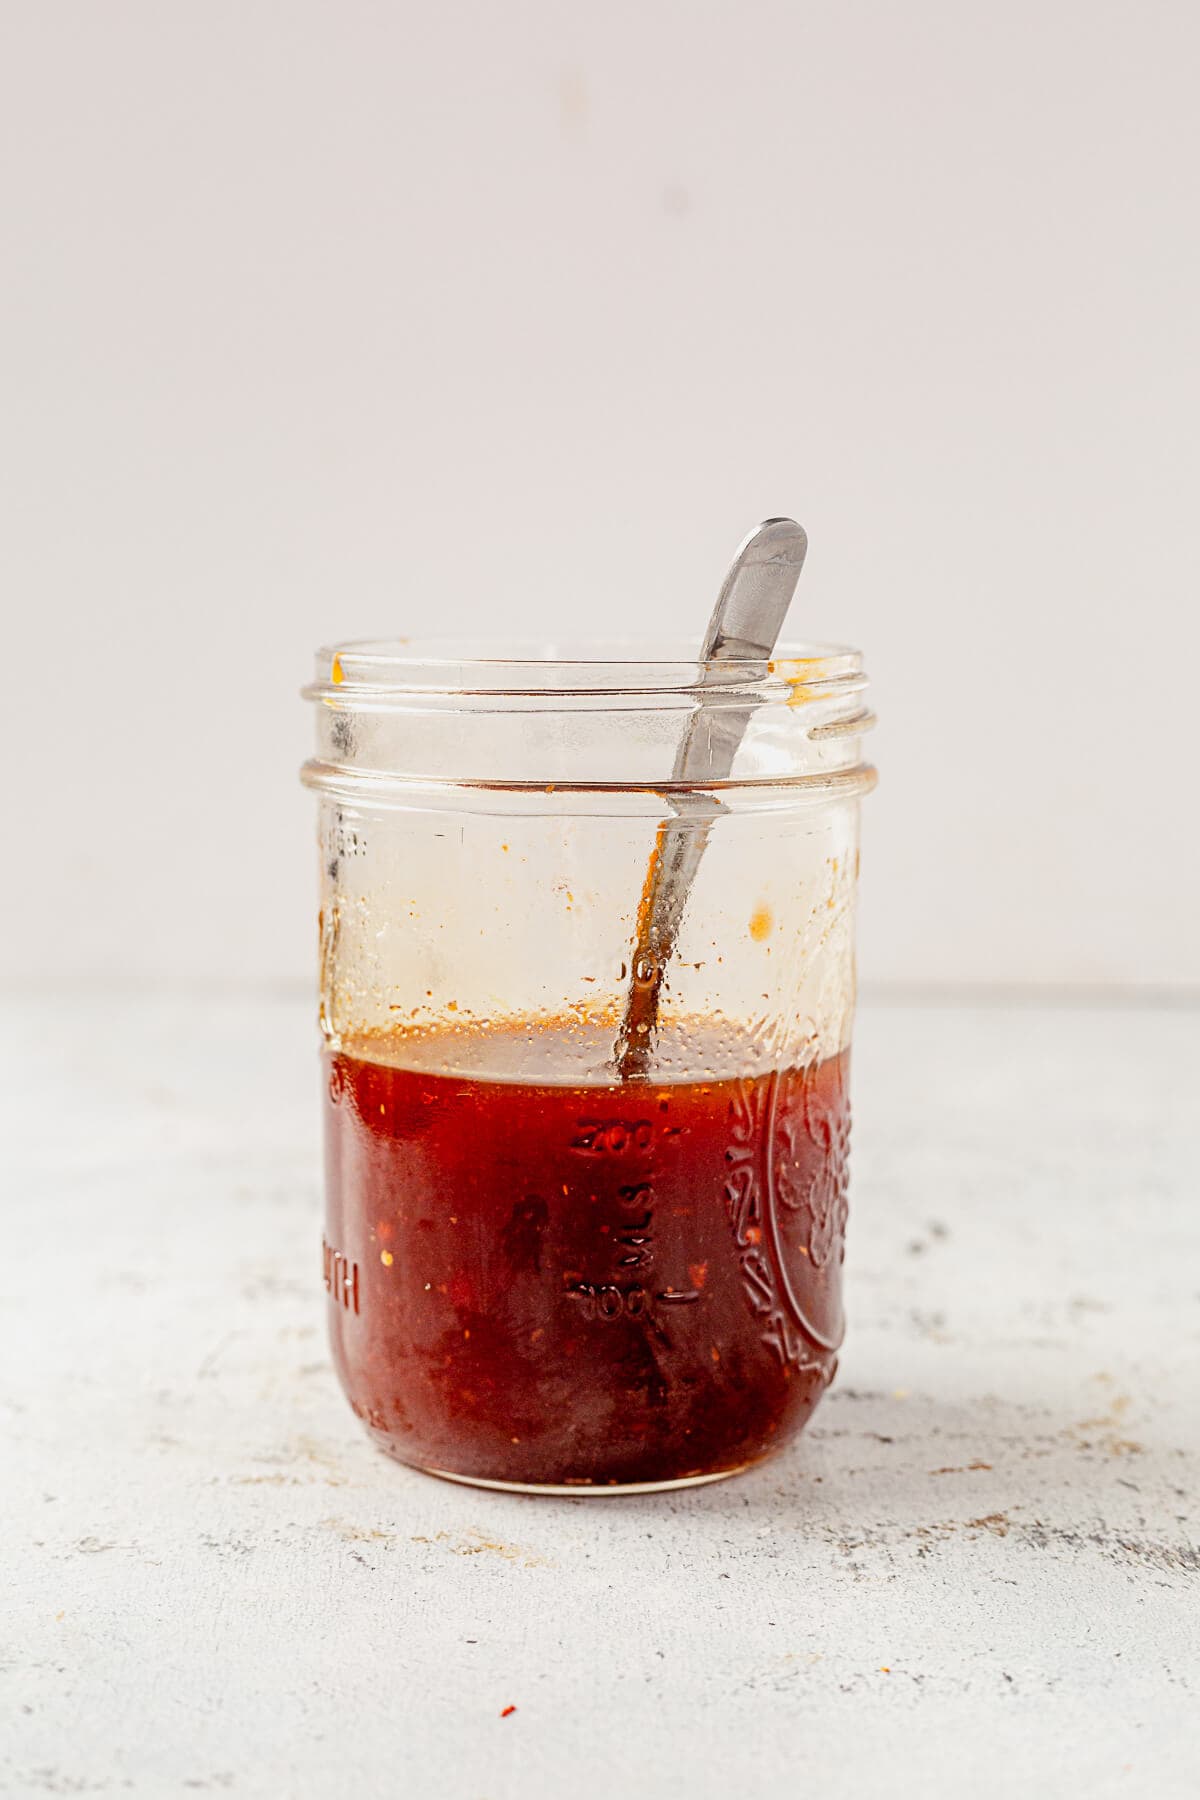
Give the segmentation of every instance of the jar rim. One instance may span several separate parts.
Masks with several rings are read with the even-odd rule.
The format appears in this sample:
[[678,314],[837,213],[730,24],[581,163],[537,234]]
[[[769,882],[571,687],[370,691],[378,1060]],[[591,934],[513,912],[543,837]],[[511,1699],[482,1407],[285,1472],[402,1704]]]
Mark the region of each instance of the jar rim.
[[316,651],[315,681],[303,690],[307,699],[349,701],[354,694],[611,694],[657,692],[687,693],[734,686],[742,689],[781,682],[796,690],[830,691],[862,677],[862,653],[847,645],[801,640],[780,645],[771,659],[702,661],[686,638],[580,637],[555,639],[515,638],[407,638],[348,640],[329,644]]
[[874,775],[859,759],[859,743],[875,721],[863,700],[868,684],[859,652],[839,645],[786,643],[770,661],[706,661],[697,658],[695,645],[669,639],[580,637],[554,643],[507,639],[374,639],[328,647],[317,654],[316,680],[302,692],[318,705],[317,756],[304,766],[305,783],[341,797],[420,806],[426,789],[542,797],[548,795],[661,795],[694,787],[671,773],[682,733],[702,719],[719,735],[729,717],[742,763],[721,782],[744,796],[754,790],[830,794],[869,787]]

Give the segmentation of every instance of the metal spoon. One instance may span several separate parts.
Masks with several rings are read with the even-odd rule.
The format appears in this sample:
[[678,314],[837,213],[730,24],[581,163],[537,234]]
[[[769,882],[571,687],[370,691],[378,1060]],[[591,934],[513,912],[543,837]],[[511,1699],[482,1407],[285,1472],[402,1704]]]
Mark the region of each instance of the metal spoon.
[[[653,1054],[661,989],[688,895],[704,852],[713,820],[724,808],[712,793],[672,793],[666,796],[675,816],[660,825],[639,905],[632,976],[613,1057],[621,1081],[647,1074]],[[740,546],[726,575],[699,654],[702,663],[766,663],[771,657],[801,573],[807,549],[807,533],[791,519],[769,519],[750,533]],[[702,700],[693,713],[675,759],[672,783],[702,786],[728,777],[748,723],[758,703],[751,698],[744,706],[706,707]]]

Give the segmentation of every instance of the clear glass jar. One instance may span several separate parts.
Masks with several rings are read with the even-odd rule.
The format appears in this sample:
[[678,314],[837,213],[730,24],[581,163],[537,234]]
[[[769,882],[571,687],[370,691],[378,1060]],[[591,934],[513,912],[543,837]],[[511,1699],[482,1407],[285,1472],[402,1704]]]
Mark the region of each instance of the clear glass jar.
[[[841,1336],[859,801],[875,780],[862,758],[865,680],[855,651],[803,645],[764,664],[698,664],[672,645],[489,646],[398,641],[344,645],[317,655],[317,750],[303,777],[321,798],[320,1010],[326,1067],[327,1221],[323,1261],[335,1362],[350,1404],[379,1445],[405,1463],[468,1482],[541,1491],[627,1491],[719,1479],[775,1451],[800,1429],[833,1375]],[[707,836],[663,979],[649,1063],[624,1079],[613,1057],[636,958],[639,901],[660,828],[668,820]],[[670,779],[677,745],[691,721],[718,734],[730,708],[746,722],[730,778],[685,791]]]

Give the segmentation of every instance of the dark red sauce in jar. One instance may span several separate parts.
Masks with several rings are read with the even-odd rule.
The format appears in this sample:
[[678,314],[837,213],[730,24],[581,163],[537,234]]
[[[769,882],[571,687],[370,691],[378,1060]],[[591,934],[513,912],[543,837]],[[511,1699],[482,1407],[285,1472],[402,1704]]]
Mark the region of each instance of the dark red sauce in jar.
[[[326,1270],[336,1368],[353,1408],[382,1447],[406,1463],[476,1481],[580,1488],[668,1482],[727,1474],[766,1455],[801,1428],[833,1374],[842,1329],[841,1284],[849,1122],[845,1052],[811,1066],[750,1075],[618,1082],[602,1073],[551,1080],[544,1071],[579,1071],[579,1032],[542,1027],[468,1035],[371,1037],[328,1057]],[[703,1038],[693,1030],[688,1059],[695,1068]]]

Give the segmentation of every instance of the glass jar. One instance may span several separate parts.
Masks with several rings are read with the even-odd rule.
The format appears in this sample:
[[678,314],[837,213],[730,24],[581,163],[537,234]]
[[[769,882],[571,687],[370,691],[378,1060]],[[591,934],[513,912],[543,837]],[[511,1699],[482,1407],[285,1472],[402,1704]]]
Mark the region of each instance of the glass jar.
[[[672,645],[491,646],[397,641],[343,645],[317,654],[317,750],[303,777],[321,798],[320,1020],[324,1036],[327,1200],[324,1265],[333,1354],[349,1402],[377,1443],[402,1462],[466,1482],[539,1491],[633,1491],[714,1480],[755,1463],[796,1435],[832,1378],[843,1330],[841,1282],[845,1221],[859,802],[875,779],[861,758],[865,680],[857,652],[805,645],[764,663],[700,665]],[[639,897],[664,823],[706,836],[661,982],[653,1041],[635,1074],[620,1066],[615,1050],[637,961]],[[685,789],[670,778],[681,734],[738,717],[745,729],[729,779]]]

